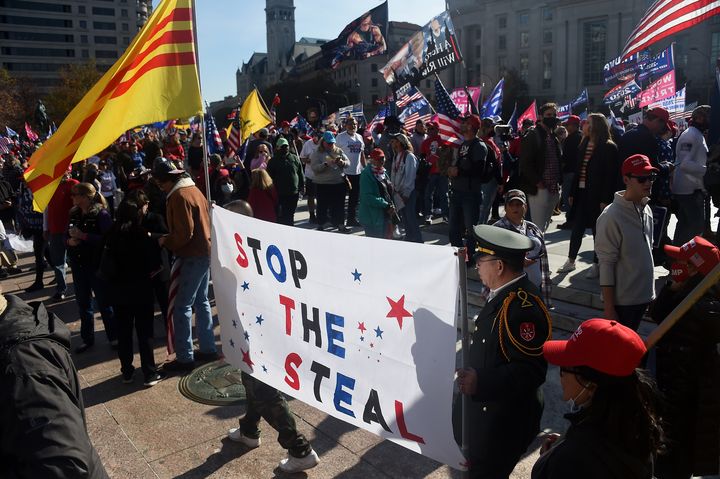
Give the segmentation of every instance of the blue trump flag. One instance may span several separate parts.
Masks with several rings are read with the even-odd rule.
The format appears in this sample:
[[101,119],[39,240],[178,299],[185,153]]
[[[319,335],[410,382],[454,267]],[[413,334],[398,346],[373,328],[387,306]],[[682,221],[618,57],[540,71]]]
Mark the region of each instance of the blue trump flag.
[[496,116],[501,116],[502,112],[502,103],[504,82],[504,78],[501,78],[484,104],[480,113],[481,118]]
[[514,132],[518,131],[517,124],[517,102],[515,102],[514,106],[513,111],[508,122]]

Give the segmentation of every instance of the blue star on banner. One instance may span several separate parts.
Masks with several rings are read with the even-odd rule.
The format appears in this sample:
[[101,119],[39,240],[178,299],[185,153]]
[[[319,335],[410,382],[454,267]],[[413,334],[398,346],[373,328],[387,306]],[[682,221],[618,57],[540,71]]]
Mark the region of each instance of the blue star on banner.
[[232,338],[229,341],[229,342],[232,348],[233,347],[234,349],[235,345],[235,344]]
[[351,273],[354,278],[354,281],[361,282],[360,276],[361,278],[362,273],[358,272],[357,268],[355,268],[354,272]]
[[245,340],[248,341],[249,341],[249,333],[246,331],[244,334]]
[[233,327],[236,328],[237,328],[237,321],[233,319],[232,322]]
[[376,327],[374,331],[375,331],[376,337],[383,339],[382,338],[383,331],[379,327]]
[[248,282],[243,282],[243,284],[241,286],[243,290],[244,291],[245,291],[249,290],[249,286],[250,286]]
[[361,336],[360,339],[362,341],[364,341],[364,336]]
[[263,372],[267,373],[268,371],[265,365],[262,365],[262,368]]
[[264,322],[264,317],[263,319],[262,315],[260,315],[256,317],[256,324],[262,325],[263,320]]

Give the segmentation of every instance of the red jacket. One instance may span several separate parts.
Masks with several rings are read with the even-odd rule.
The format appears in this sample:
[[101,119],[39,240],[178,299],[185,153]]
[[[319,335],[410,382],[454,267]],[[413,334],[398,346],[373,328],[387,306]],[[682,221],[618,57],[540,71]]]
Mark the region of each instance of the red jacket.
[[248,202],[251,206],[253,211],[254,217],[260,219],[271,222],[277,222],[276,208],[278,203],[277,191],[274,185],[268,190],[264,190],[253,188],[250,189],[248,198]]
[[63,233],[67,230],[69,219],[69,212],[73,205],[72,201],[71,190],[73,186],[80,182],[74,179],[65,179],[60,182],[56,190],[47,207],[47,229],[50,234],[56,234]]

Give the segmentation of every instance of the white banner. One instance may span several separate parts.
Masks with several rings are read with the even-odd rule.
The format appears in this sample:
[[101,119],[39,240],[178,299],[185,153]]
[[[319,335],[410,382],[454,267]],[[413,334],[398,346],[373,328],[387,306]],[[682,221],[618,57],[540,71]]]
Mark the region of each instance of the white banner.
[[212,236],[212,279],[222,334],[223,352],[228,362],[285,393],[346,422],[379,435],[416,452],[460,470],[465,460],[452,435],[451,415],[457,334],[455,324],[459,274],[454,248],[359,237],[288,227],[245,217],[214,206]]

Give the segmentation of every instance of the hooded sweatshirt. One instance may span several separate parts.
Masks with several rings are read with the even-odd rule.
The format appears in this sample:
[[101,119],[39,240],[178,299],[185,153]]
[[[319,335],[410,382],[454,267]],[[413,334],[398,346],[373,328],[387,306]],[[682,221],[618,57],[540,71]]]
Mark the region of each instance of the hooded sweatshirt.
[[56,315],[49,313],[41,302],[26,303],[15,295],[6,295],[7,307],[0,315],[0,460],[2,476],[12,479],[19,478],[67,479],[74,478],[104,479],[108,476],[87,434],[81,388],[76,369],[70,357],[70,331]]
[[653,224],[653,217],[651,209],[647,204],[650,198],[644,198],[640,207],[622,197],[625,191],[615,192],[614,200],[600,215],[596,224],[595,250],[599,260],[600,286],[613,286],[615,290],[615,305],[638,305],[650,303],[655,298],[654,279],[654,266],[652,254]]

